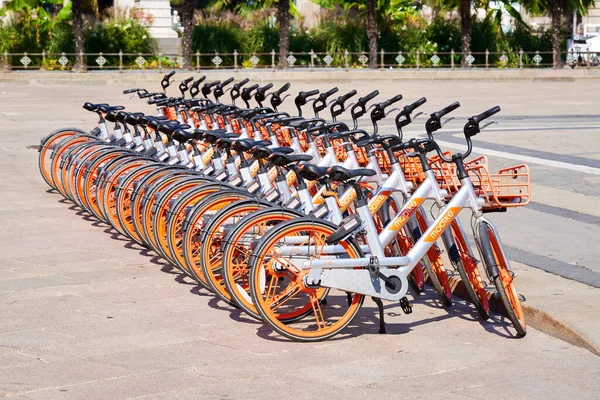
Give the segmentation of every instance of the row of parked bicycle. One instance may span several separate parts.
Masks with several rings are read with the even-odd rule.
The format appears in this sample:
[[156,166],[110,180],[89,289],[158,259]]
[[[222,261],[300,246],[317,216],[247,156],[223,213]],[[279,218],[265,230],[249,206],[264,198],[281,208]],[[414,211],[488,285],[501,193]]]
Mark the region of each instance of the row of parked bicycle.
[[[490,317],[489,281],[519,336],[526,335],[526,327],[512,272],[496,229],[483,214],[527,204],[530,198],[529,173],[526,165],[511,166],[491,175],[484,156],[467,161],[472,149],[471,138],[487,126],[481,123],[501,110],[497,106],[468,119],[465,125],[466,153],[443,152],[432,135],[444,126],[444,117],[461,105],[457,102],[430,115],[425,124],[426,137],[403,140],[403,129],[419,115],[416,110],[427,102],[424,97],[400,108],[389,108],[403,99],[401,95],[377,103],[378,90],[359,98],[355,90],[337,96],[338,89],[301,91],[294,97],[297,117],[277,110],[286,98],[290,83],[274,91],[272,85],[250,85],[248,79],[234,83],[234,79],[204,83],[205,77],[184,79],[179,85],[181,97],[166,96],[175,71],[162,78],[160,93],[138,88],[124,90],[155,106],[157,115],[126,111],[122,106],[87,103],[82,107],[99,115],[98,126],[88,132],[72,128],[61,129],[42,139],[39,157],[40,172],[47,183],[64,196],[129,239],[152,250],[222,300],[265,322],[275,331],[291,339],[304,341],[323,340],[340,332],[354,320],[366,296],[373,297],[379,308],[381,333],[385,331],[382,300],[398,301],[405,314],[413,310],[406,296],[409,288],[419,294],[428,280],[445,306],[451,305],[453,277],[460,277],[470,300],[483,320]],[[482,262],[477,259],[458,215],[463,208],[470,209],[473,238]],[[397,134],[380,134],[378,123],[393,112]],[[359,120],[368,114],[372,130],[359,129]],[[422,205],[427,201],[433,204],[431,220]],[[353,126],[337,120],[348,111]],[[312,108],[314,118],[302,117],[308,107]],[[231,103],[220,100],[229,90]],[[328,120],[318,115],[328,109]],[[240,97],[246,106],[235,105]]]

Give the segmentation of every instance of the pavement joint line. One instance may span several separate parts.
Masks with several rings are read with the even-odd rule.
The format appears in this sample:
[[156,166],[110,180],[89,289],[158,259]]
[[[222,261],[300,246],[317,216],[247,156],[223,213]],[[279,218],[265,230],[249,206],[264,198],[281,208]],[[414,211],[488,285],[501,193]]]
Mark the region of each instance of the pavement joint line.
[[[477,153],[490,156],[513,160],[535,164],[562,169],[600,176],[600,168],[593,167],[579,164],[576,164],[530,156],[489,149],[479,144],[474,148]],[[466,145],[440,140],[435,140],[440,146],[452,148],[462,151],[468,150]]]
[[545,204],[537,202],[530,202],[527,207],[529,209],[569,219],[588,224],[600,226],[600,217],[560,207]]
[[596,288],[600,288],[600,273],[596,272],[584,267],[571,264],[545,256],[531,253],[512,246],[504,245],[507,254],[510,259],[540,270],[588,285]]

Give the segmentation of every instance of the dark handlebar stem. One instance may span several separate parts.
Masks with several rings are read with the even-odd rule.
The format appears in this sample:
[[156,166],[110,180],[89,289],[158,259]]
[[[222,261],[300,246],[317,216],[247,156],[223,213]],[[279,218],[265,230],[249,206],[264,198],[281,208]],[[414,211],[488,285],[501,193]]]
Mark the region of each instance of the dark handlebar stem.
[[255,100],[259,105],[261,107],[263,107],[263,103],[266,98],[266,91],[267,91],[273,87],[273,83],[270,83],[262,87],[257,88],[256,92],[254,96]]
[[209,82],[205,83],[202,88],[201,90],[204,97],[208,97],[209,93],[210,94],[214,87],[221,83],[221,81],[217,80],[218,81]]
[[172,81],[170,81],[170,79],[174,74],[175,76],[176,71],[172,70],[174,71],[172,71],[164,76],[161,82],[161,86],[163,90],[163,93],[166,93],[166,89],[171,85]]
[[313,103],[313,110],[315,114],[316,117],[320,111],[324,110],[327,106],[327,99],[334,94],[340,90],[336,87],[333,88],[326,92],[321,93],[318,97]]
[[363,97],[359,98],[355,105],[351,109],[351,114],[354,124],[354,129],[358,128],[358,119],[364,115],[367,111],[366,104],[380,93],[378,90],[374,90],[374,91]]
[[241,94],[240,91],[243,86],[249,82],[249,78],[246,78],[241,81],[234,84],[230,92],[231,100],[232,100],[232,104],[235,104],[235,100],[240,97]]
[[189,89],[189,83],[193,81],[194,78],[192,77],[188,77],[190,78],[185,79],[180,83],[179,88],[183,98],[184,97],[185,99],[185,91],[186,93]]
[[301,107],[305,105],[306,105],[308,97],[318,94],[319,94],[319,90],[315,89],[307,92],[301,91],[296,97],[294,101],[298,111],[298,115],[302,117],[302,111]]
[[199,86],[206,78],[206,76],[201,76],[198,80],[194,81],[190,88],[189,93],[190,91],[190,96],[193,98],[197,96],[200,92],[200,90]]
[[357,90],[353,90],[343,95],[338,97],[333,103],[332,102],[330,108],[330,112],[333,121],[336,121],[337,116],[341,115],[346,109],[345,106],[345,102],[349,99],[357,94]]
[[276,91],[271,93],[271,97],[270,100],[271,105],[276,111],[278,106],[282,104],[285,97],[282,100],[281,95],[282,94],[287,91],[291,87],[291,83],[286,83],[286,84]]
[[234,79],[233,77],[230,78],[216,85],[214,90],[213,91],[213,95],[215,99],[217,103],[220,96],[221,98],[224,94],[224,87],[228,85],[235,80]]
[[376,104],[371,112],[370,116],[373,126],[374,130],[373,135],[376,135],[378,132],[378,127],[377,122],[385,118],[386,114],[385,113],[385,109],[391,105],[401,100],[403,97],[400,93],[392,98],[380,103]]
[[395,122],[399,136],[401,141],[403,136],[402,128],[408,125],[412,122],[412,112],[416,109],[424,104],[427,100],[424,96],[411,104],[404,106],[402,110],[395,118]]
[[242,91],[241,97],[244,102],[246,106],[246,108],[250,108],[250,106],[249,102],[252,97],[252,92],[258,88],[259,86],[258,84],[254,84],[250,86],[243,88]]

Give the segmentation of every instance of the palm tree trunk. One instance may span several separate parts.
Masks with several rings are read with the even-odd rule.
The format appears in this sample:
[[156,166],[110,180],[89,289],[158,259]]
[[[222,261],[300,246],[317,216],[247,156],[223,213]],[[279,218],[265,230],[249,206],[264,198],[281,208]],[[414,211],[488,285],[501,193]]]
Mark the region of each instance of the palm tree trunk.
[[377,69],[377,57],[378,45],[377,41],[378,37],[378,29],[376,11],[376,4],[375,0],[367,0],[367,33],[369,49],[369,68]]
[[182,40],[182,47],[183,57],[185,61],[185,69],[193,69],[192,60],[192,40],[194,25],[194,0],[184,0],[183,5],[182,17],[184,30]]
[[279,0],[278,3],[277,18],[279,26],[279,58],[278,65],[280,68],[284,68],[288,66],[287,58],[289,51],[289,40],[290,18],[290,7],[289,0]]
[[73,71],[82,72],[86,70],[86,67],[82,53],[84,52],[84,28],[82,10],[82,0],[72,0],[72,27],[74,39],[76,57],[76,61],[73,68]]
[[468,66],[467,58],[470,53],[471,29],[472,22],[471,17],[471,0],[460,0],[460,4],[459,9],[461,20],[461,64],[463,68]]
[[553,60],[553,68],[556,69],[561,67],[561,59],[560,55],[562,16],[562,0],[552,0],[551,8],[552,30],[552,38]]

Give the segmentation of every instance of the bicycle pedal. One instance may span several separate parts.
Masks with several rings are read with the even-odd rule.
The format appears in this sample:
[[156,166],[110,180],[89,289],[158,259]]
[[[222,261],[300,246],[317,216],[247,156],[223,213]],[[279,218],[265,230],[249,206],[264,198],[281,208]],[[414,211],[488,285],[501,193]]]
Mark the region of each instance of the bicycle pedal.
[[413,307],[411,303],[410,303],[406,297],[404,297],[400,299],[400,305],[402,309],[405,314],[411,314],[413,310],[412,311]]

